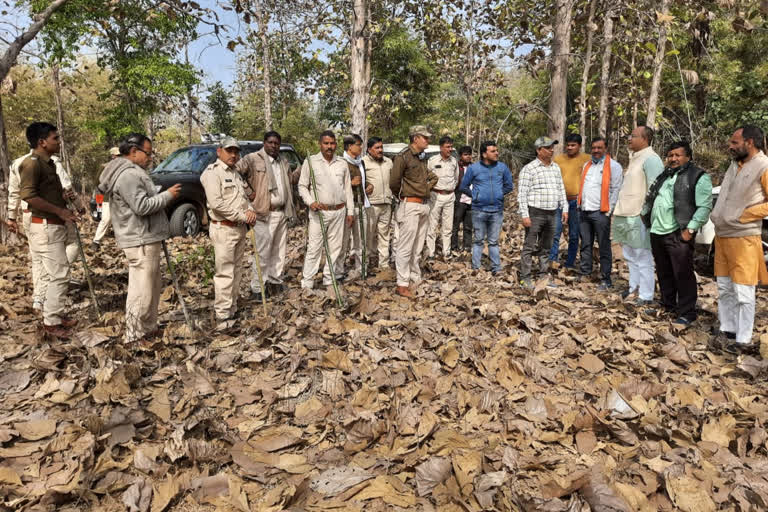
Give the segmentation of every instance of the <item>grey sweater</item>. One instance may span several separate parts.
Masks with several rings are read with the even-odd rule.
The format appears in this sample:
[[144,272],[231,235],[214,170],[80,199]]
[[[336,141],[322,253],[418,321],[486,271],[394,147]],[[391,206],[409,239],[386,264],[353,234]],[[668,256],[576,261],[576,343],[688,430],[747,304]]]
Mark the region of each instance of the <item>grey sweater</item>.
[[122,249],[141,246],[164,240],[170,237],[169,224],[165,209],[173,198],[169,192],[157,193],[153,182],[142,168],[120,156],[108,163],[100,175],[98,187],[109,200],[111,220],[118,247]]

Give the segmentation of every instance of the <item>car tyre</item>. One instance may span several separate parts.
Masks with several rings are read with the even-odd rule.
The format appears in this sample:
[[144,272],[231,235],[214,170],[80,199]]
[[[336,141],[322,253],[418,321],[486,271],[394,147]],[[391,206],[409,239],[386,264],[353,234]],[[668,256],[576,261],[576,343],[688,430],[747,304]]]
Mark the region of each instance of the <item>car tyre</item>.
[[201,219],[198,210],[193,204],[185,203],[176,208],[170,218],[170,230],[172,236],[192,237],[199,233],[201,226]]

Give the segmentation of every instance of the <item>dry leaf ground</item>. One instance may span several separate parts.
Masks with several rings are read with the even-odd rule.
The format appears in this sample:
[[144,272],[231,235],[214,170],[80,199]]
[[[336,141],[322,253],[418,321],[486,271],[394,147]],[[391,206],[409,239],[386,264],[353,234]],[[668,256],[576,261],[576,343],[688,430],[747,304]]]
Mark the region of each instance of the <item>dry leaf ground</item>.
[[[185,294],[199,331],[187,331],[166,272],[161,308],[165,336],[151,344],[125,346],[120,342],[127,275],[122,255],[110,239],[99,255],[87,250],[104,316],[95,320],[85,287],[70,293],[79,331],[71,341],[42,339],[38,317],[32,311],[26,247],[0,248],[0,502],[5,510],[257,511],[500,510],[588,511],[717,510],[754,511],[768,509],[766,364],[759,356],[738,358],[709,351],[706,344],[716,320],[716,288],[711,279],[700,277],[700,319],[692,328],[676,330],[667,318],[648,315],[618,297],[627,277],[625,265],[617,261],[616,293],[597,293],[596,282],[576,284],[562,269],[555,272],[556,289],[541,284],[531,293],[514,284],[522,232],[509,214],[502,239],[503,279],[469,270],[467,261],[435,262],[411,301],[393,296],[394,276],[390,270],[344,287],[348,306],[340,311],[324,290],[308,297],[297,288],[303,250],[304,226],[291,229],[287,292],[269,302],[266,317],[258,304],[244,298],[239,331],[218,335],[212,332],[209,243],[206,237],[171,243]],[[766,294],[759,290],[755,337],[768,349]]]

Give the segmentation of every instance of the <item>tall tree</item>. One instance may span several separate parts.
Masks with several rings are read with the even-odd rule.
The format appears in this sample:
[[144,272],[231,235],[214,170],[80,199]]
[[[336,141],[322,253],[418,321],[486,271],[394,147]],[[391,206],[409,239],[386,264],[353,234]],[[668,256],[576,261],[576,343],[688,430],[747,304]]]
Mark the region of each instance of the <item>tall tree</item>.
[[234,124],[232,112],[233,112],[231,101],[231,94],[225,89],[220,81],[219,81],[209,88],[209,95],[207,101],[208,107],[212,115],[212,121],[209,127],[210,131],[214,133],[222,133],[231,136]]
[[[551,49],[552,66],[551,79],[551,91],[549,101],[549,136],[555,140],[563,141],[565,133],[568,84],[568,68],[571,40],[571,30],[575,0],[556,0],[553,28],[553,33]],[[565,145],[558,145],[558,152]]]
[[661,11],[658,15],[657,23],[659,27],[658,38],[653,66],[653,75],[651,83],[651,87],[648,99],[648,103],[646,125],[655,129],[657,128],[656,113],[658,102],[660,85],[665,53],[666,53],[667,29],[670,20],[669,11],[669,0],[662,0],[661,5]]
[[262,70],[264,93],[264,113],[265,127],[267,131],[272,130],[272,89],[271,66],[271,57],[270,53],[268,18],[265,9],[265,2],[262,0],[254,0],[254,9],[256,13],[259,37],[261,42],[262,54]]
[[597,29],[594,20],[596,8],[599,0],[589,0],[589,12],[586,27],[586,48],[584,53],[582,75],[580,87],[579,108],[580,115],[579,132],[583,136],[586,132],[587,99],[590,74],[591,61],[592,59],[594,34]]
[[370,0],[353,0],[353,12],[350,30],[350,72],[352,93],[350,105],[351,119],[351,130],[366,140],[368,124],[367,119],[371,85],[371,70],[370,55],[371,47],[369,19],[370,19]]
[[613,17],[614,15],[612,6],[608,5],[604,14],[603,37],[603,49],[601,69],[600,90],[600,98],[598,114],[598,134],[607,137],[609,100],[610,77],[613,39]]

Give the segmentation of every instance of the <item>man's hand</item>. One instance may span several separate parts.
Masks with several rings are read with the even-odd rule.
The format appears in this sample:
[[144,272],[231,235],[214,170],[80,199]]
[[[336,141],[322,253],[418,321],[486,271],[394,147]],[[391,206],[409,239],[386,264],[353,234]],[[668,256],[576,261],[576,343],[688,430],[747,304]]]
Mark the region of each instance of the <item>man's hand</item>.
[[692,239],[693,235],[690,230],[684,228],[681,232],[681,237],[684,241],[688,242]]
[[365,189],[365,193],[368,195],[372,194],[372,193],[374,189],[373,185],[369,183],[369,184],[366,185]]
[[346,218],[346,223],[348,228],[351,228],[354,222],[354,216],[350,215],[349,214]]
[[567,224],[569,216],[569,215],[567,212],[563,212],[562,215],[562,222],[563,224]]
[[64,199],[68,201],[73,201],[75,200],[77,196],[75,192],[71,188],[69,189],[64,190],[63,195]]
[[66,208],[62,208],[55,214],[65,222],[71,222],[75,223],[80,218],[77,214]]
[[324,210],[323,205],[317,201],[310,204],[310,209],[314,211],[319,211]]
[[531,224],[531,219],[528,217],[522,219],[522,223],[524,227],[529,228],[531,227],[532,223]]
[[248,199],[249,201],[253,201],[255,199],[256,195],[256,194],[254,191],[252,194],[248,195]]
[[16,221],[12,219],[8,219],[6,222],[8,228],[10,232],[18,233],[18,226]]
[[353,178],[352,178],[350,183],[351,183],[352,186],[358,186],[362,184],[362,178],[361,176],[357,176]]
[[254,225],[255,224],[257,220],[257,216],[255,211],[249,209],[249,210],[246,211],[246,223],[250,225]]
[[181,185],[182,184],[178,183],[167,189],[167,190],[171,195],[173,199],[175,199],[179,197],[181,189]]

